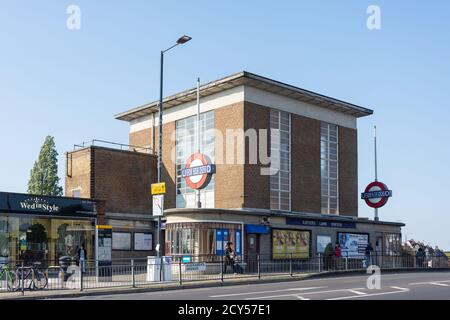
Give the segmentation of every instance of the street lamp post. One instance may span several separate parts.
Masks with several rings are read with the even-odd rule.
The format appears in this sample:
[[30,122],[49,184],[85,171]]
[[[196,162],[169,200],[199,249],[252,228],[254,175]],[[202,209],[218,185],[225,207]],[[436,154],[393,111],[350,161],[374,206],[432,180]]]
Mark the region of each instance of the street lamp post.
[[[173,48],[181,44],[183,44],[191,40],[192,38],[185,35],[177,40],[177,43],[165,50],[161,51],[160,70],[160,91],[159,114],[159,146],[157,168],[157,173],[158,183],[160,183],[162,178],[161,174],[162,160],[162,137],[163,115],[163,72],[164,58],[164,54]],[[160,257],[161,249],[161,218],[159,215],[158,219],[157,234],[157,245],[158,243],[157,257]]]

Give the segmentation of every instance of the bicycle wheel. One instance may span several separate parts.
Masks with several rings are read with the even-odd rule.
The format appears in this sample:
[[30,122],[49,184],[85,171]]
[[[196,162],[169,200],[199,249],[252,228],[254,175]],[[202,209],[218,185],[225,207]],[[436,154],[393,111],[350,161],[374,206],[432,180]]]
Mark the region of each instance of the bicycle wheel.
[[7,282],[7,286],[9,291],[14,291],[18,289],[20,285],[20,278],[15,272],[11,271],[6,274]]
[[48,281],[47,277],[45,273],[39,270],[36,270],[35,272],[34,283],[34,287],[39,290],[46,288]]

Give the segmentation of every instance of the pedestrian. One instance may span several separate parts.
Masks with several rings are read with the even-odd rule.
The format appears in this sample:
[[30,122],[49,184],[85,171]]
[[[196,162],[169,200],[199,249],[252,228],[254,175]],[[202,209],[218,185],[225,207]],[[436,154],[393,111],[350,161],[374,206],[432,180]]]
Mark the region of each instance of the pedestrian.
[[235,269],[234,252],[232,246],[232,242],[227,242],[225,250],[225,262],[224,269],[223,273],[225,274],[228,266],[231,266],[233,272],[233,274]]
[[366,267],[368,267],[372,264],[372,260],[371,257],[374,249],[373,248],[370,242],[369,241],[365,249],[366,265]]
[[78,248],[78,253],[79,265],[81,272],[84,273],[86,272],[86,266],[87,252],[83,243],[79,249]]
[[325,270],[329,270],[333,268],[333,264],[334,250],[332,243],[328,243],[324,251],[324,264]]
[[420,247],[417,252],[416,255],[416,264],[418,268],[422,268],[424,265],[424,259],[425,255],[424,250]]

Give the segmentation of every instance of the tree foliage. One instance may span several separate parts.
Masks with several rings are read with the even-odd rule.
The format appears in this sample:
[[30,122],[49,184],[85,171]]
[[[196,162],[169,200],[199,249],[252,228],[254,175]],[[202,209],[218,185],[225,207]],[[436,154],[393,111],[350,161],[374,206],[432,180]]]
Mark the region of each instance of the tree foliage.
[[35,162],[30,174],[30,177],[28,185],[28,193],[32,194],[50,196],[62,196],[63,192],[63,188],[59,184],[57,157],[58,155],[53,136],[47,136],[41,148],[38,160]]

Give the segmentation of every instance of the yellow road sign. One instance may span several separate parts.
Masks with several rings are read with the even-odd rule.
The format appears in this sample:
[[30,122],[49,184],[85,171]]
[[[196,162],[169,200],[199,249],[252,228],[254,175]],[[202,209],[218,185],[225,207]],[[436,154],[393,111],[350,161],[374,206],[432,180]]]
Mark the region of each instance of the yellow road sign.
[[151,193],[152,195],[156,195],[165,194],[166,192],[166,186],[165,182],[161,183],[153,184],[151,186]]

